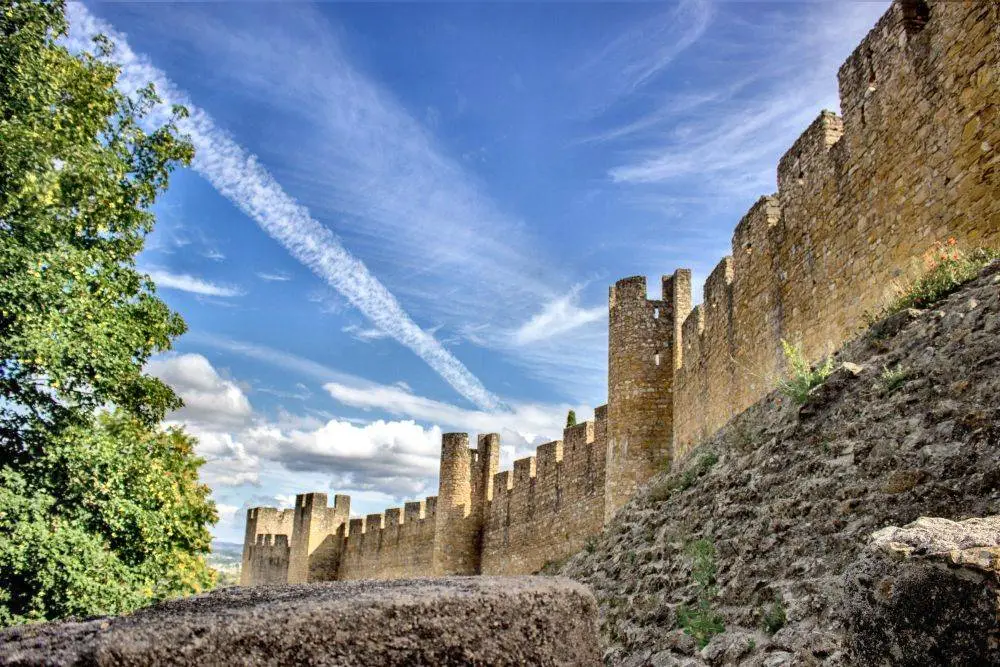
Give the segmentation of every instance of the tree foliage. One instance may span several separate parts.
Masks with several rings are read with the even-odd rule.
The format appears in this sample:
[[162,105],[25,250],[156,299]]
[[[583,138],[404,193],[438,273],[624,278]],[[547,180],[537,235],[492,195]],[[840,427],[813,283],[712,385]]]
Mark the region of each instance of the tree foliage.
[[576,415],[574,410],[569,410],[567,415],[566,426],[567,428],[575,426],[577,424],[577,420]]
[[191,160],[193,148],[177,131],[176,120],[186,112],[179,107],[157,130],[144,129],[143,121],[159,101],[151,85],[131,98],[116,88],[119,72],[110,42],[96,39],[94,54],[71,54],[57,41],[66,30],[63,1],[0,0],[0,513],[0,625],[45,618],[125,611],[149,600],[205,588],[213,579],[202,558],[210,539],[205,525],[217,518],[206,487],[198,483],[193,441],[179,430],[161,431],[158,423],[181,402],[168,385],[142,372],[146,360],[186,330],[183,320],[156,297],[154,284],[135,268],[135,259],[155,221],[150,207],[167,185],[171,170]]

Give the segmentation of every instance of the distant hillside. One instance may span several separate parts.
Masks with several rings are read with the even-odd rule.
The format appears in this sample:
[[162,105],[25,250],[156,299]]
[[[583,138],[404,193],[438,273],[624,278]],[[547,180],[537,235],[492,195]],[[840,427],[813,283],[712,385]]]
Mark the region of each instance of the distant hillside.
[[239,579],[243,547],[242,544],[213,540],[211,547],[212,551],[207,558],[208,564],[219,572],[219,586],[238,584]]
[[872,532],[889,525],[902,526],[922,516],[962,519],[1000,514],[1000,263],[994,261],[976,280],[927,310],[906,310],[879,322],[836,354],[837,370],[800,405],[776,391],[740,415],[668,473],[656,477],[623,508],[597,540],[562,566],[560,572],[591,586],[599,600],[606,663],[629,665],[850,665],[845,622],[840,613],[845,568],[855,561]]

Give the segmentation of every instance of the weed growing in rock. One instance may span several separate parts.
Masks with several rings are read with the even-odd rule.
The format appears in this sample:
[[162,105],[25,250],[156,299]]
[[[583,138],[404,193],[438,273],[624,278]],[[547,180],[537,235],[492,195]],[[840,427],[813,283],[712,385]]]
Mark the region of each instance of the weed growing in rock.
[[694,608],[682,604],[678,609],[678,621],[684,632],[694,638],[700,648],[704,648],[714,636],[725,631],[724,618],[712,609],[707,601],[700,599]]
[[585,549],[587,553],[592,554],[596,551],[597,541],[597,536],[590,536],[585,543]]
[[713,452],[707,452],[698,458],[697,462],[686,470],[678,477],[672,476],[655,485],[650,489],[649,498],[655,502],[661,502],[667,500],[677,490],[683,491],[691,487],[699,477],[703,475],[718,462],[718,456]]
[[881,392],[885,395],[889,395],[902,386],[910,379],[910,372],[899,364],[892,367],[883,367],[883,371],[880,376],[879,381]]
[[716,593],[715,582],[717,572],[716,551],[713,543],[705,539],[699,539],[689,544],[685,550],[691,561],[691,576],[697,588],[697,603],[693,608],[683,604],[678,608],[677,615],[679,626],[697,642],[700,647],[706,646],[713,636],[725,631],[724,618],[711,607],[711,601]]
[[687,469],[683,474],[678,483],[679,490],[685,490],[691,487],[697,479],[708,471],[713,466],[718,462],[718,456],[713,452],[708,452],[700,457],[695,465]]
[[768,633],[772,635],[785,626],[787,619],[786,611],[782,600],[776,600],[763,612],[762,625],[764,630]]
[[833,372],[833,360],[830,356],[821,364],[813,368],[805,358],[799,345],[793,345],[782,338],[781,343],[788,368],[788,375],[786,379],[779,382],[779,390],[798,404],[804,404],[810,391],[824,381]]
[[945,243],[939,242],[924,255],[925,273],[916,280],[897,287],[897,295],[886,310],[885,315],[890,315],[908,308],[926,308],[958,289],[962,284],[976,277],[982,268],[994,260],[1000,258],[1000,250],[982,248],[966,253],[959,249],[955,238],[951,238]]

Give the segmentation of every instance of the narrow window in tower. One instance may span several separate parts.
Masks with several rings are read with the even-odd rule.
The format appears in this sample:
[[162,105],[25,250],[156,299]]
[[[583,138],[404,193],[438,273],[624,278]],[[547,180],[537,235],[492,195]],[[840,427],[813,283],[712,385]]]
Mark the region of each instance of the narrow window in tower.
[[654,308],[653,313],[654,320],[659,318],[659,308]]
[[654,356],[655,365],[659,366],[660,364],[660,354],[658,353],[657,352]]

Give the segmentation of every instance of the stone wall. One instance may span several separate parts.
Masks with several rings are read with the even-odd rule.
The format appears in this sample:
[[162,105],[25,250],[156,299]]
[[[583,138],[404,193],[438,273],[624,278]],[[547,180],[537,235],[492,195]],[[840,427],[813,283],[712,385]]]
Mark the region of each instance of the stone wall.
[[290,549],[288,535],[284,534],[275,535],[267,534],[256,536],[255,542],[249,546],[245,545],[247,581],[243,582],[241,573],[241,585],[256,584],[270,584],[287,583],[289,575]]
[[425,576],[431,571],[434,545],[436,509],[436,497],[429,497],[422,501],[407,502],[402,512],[398,507],[386,510],[384,514],[374,514],[362,519],[351,519],[346,534],[342,527],[337,537],[343,542],[338,571],[329,579],[386,579]]
[[564,430],[564,440],[544,444],[537,448],[536,456],[515,460],[513,471],[504,471],[494,476],[492,500],[487,506],[488,518],[484,528],[481,573],[486,574],[504,574],[537,572],[547,563],[571,554],[583,547],[586,539],[603,528],[605,509],[605,470],[607,446],[607,408],[603,406],[595,409],[595,419]]
[[682,327],[681,364],[675,381],[674,434],[675,455],[681,455],[762,396],[783,371],[780,339],[801,344],[808,359],[819,360],[864,325],[866,316],[890,300],[897,286],[921,267],[921,258],[936,242],[954,238],[963,246],[1000,245],[1000,174],[997,151],[1000,140],[1000,6],[993,2],[896,2],[841,68],[839,78],[843,118],[824,111],[782,158],[777,171],[778,193],[759,200],[735,228],[731,257],[723,258],[706,283],[702,306],[687,316]]
[[514,470],[498,474],[499,436],[482,435],[473,450],[465,433],[444,435],[438,497],[349,521],[349,498],[338,495],[334,508],[326,508],[326,494],[299,495],[295,510],[251,509],[248,513],[241,583],[252,584],[276,575],[256,549],[258,536],[289,535],[288,581],[457,574],[532,572],[576,550],[603,527],[638,487],[767,393],[784,371],[780,340],[801,344],[806,357],[816,361],[846,340],[893,295],[896,286],[921,268],[921,257],[935,243],[953,237],[964,246],[1000,246],[1000,121],[1000,5],[993,3],[897,0],[839,71],[843,118],[824,111],[780,160],[777,172],[778,192],[757,201],[734,229],[731,256],[722,259],[705,282],[703,303],[692,310],[690,271],[681,269],[662,279],[660,299],[649,300],[644,277],[620,280],[609,291],[609,405],[595,410],[595,420],[564,431],[563,440],[541,445],[534,456],[515,461]]
[[639,485],[658,470],[669,465],[672,425],[672,389],[675,367],[674,341],[680,320],[691,303],[676,300],[686,292],[690,295],[690,271],[678,271],[675,275],[662,280],[662,300],[648,300],[645,277],[635,277],[619,280],[609,291],[608,420],[606,518],[628,500]]
[[241,585],[248,585],[259,582],[265,576],[256,570],[258,563],[254,559],[254,547],[259,545],[259,540],[267,536],[272,542],[275,535],[284,536],[287,548],[288,536],[292,536],[294,521],[294,510],[278,510],[274,508],[259,507],[248,509],[247,514],[244,544],[241,565]]

